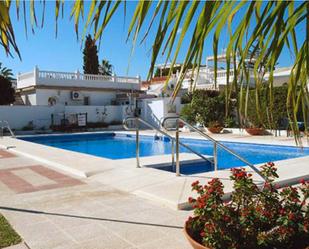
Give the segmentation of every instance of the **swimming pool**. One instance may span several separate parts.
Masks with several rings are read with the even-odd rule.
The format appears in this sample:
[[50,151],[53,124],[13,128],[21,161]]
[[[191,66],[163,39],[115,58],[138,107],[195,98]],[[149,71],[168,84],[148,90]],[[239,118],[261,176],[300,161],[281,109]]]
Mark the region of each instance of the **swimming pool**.
[[[115,133],[86,133],[88,134],[52,135],[19,137],[19,139],[31,142],[42,144],[59,148],[88,154],[111,159],[118,159],[133,158],[136,156],[135,151],[135,135]],[[259,144],[228,142],[222,142],[228,147],[253,164],[261,163],[271,161],[275,161],[306,156],[309,156],[309,148],[301,148],[290,146],[279,146]],[[168,137],[164,137],[158,140],[151,136],[143,136],[140,136],[140,157],[147,156],[169,154],[171,153],[171,143]],[[196,151],[202,154],[209,155],[213,155],[213,146],[212,142],[203,140],[196,139],[182,138],[181,141],[189,146]],[[232,155],[218,147],[218,168],[221,169],[240,166],[244,166],[244,163],[240,161]],[[189,152],[184,148],[180,147],[180,152]]]

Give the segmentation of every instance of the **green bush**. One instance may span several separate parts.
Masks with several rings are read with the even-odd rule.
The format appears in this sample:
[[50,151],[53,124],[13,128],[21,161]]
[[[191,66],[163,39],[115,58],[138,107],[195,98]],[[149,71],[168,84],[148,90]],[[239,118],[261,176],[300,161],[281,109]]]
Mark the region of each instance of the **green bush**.
[[[265,87],[260,90],[259,97],[258,99],[260,103],[258,110],[258,112],[256,108],[256,92],[254,89],[249,91],[248,109],[247,111],[248,121],[249,125],[257,127],[263,127],[269,129],[278,129],[287,128],[288,122],[287,108],[286,103],[288,90],[287,86],[283,85],[283,86],[273,88],[273,109],[270,108],[270,104],[269,89]],[[303,120],[301,111],[298,116],[298,120],[301,121]]]
[[181,97],[181,104],[187,104],[191,103],[193,94],[190,92],[189,92],[185,94]]
[[211,122],[216,121],[222,124],[224,123],[225,111],[225,95],[217,91],[200,90],[196,90],[193,95],[192,101],[192,105],[194,108],[194,112],[195,112],[199,122],[206,126]]
[[[197,90],[193,93],[191,103],[184,106],[181,112],[181,116],[190,123],[194,123],[198,122],[206,126],[207,126],[211,123],[220,123],[220,125],[224,125],[225,121],[226,121],[225,116],[225,97],[224,93],[216,91],[204,90]],[[231,116],[228,118],[233,119],[233,117]]]
[[180,117],[187,121],[189,123],[193,125],[196,123],[196,115],[193,110],[193,108],[191,104],[187,104],[181,109],[180,113]]

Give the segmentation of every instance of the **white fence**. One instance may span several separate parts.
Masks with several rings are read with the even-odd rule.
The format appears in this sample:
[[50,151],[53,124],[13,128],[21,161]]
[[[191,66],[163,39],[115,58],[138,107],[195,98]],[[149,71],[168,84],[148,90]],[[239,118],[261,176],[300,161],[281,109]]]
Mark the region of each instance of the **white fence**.
[[8,121],[12,129],[20,130],[25,129],[29,126],[33,126],[35,130],[36,129],[48,129],[51,124],[51,115],[63,114],[63,112],[67,115],[77,113],[87,113],[88,122],[103,122],[107,123],[116,122],[121,122],[126,115],[125,111],[127,106],[61,106],[61,108],[58,106],[0,106],[0,120],[4,120]]

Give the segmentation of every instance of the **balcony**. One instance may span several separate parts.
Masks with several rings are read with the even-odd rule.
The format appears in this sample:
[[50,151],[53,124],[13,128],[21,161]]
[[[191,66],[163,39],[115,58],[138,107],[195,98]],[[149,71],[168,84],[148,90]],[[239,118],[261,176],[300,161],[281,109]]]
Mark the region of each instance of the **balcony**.
[[79,72],[60,72],[52,71],[40,70],[36,67],[33,71],[25,73],[19,74],[17,77],[17,87],[18,89],[36,86],[46,86],[73,87],[85,87],[111,89],[140,90],[141,86],[141,81],[140,77],[127,77],[112,75],[114,76],[99,75],[87,74],[83,74]]

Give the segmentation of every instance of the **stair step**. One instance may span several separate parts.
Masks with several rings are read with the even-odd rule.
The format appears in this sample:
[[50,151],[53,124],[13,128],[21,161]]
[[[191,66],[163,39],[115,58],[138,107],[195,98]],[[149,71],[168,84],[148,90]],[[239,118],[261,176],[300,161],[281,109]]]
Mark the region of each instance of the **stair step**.
[[[186,162],[180,162],[180,173],[185,175],[189,175],[193,174],[209,172],[214,170],[214,165],[209,162],[207,162],[203,160],[194,160],[196,161]],[[171,164],[167,165],[161,165],[163,166],[158,165],[154,167],[152,165],[152,168],[156,168],[155,169],[167,171],[175,173],[176,171],[176,164],[173,165]]]

